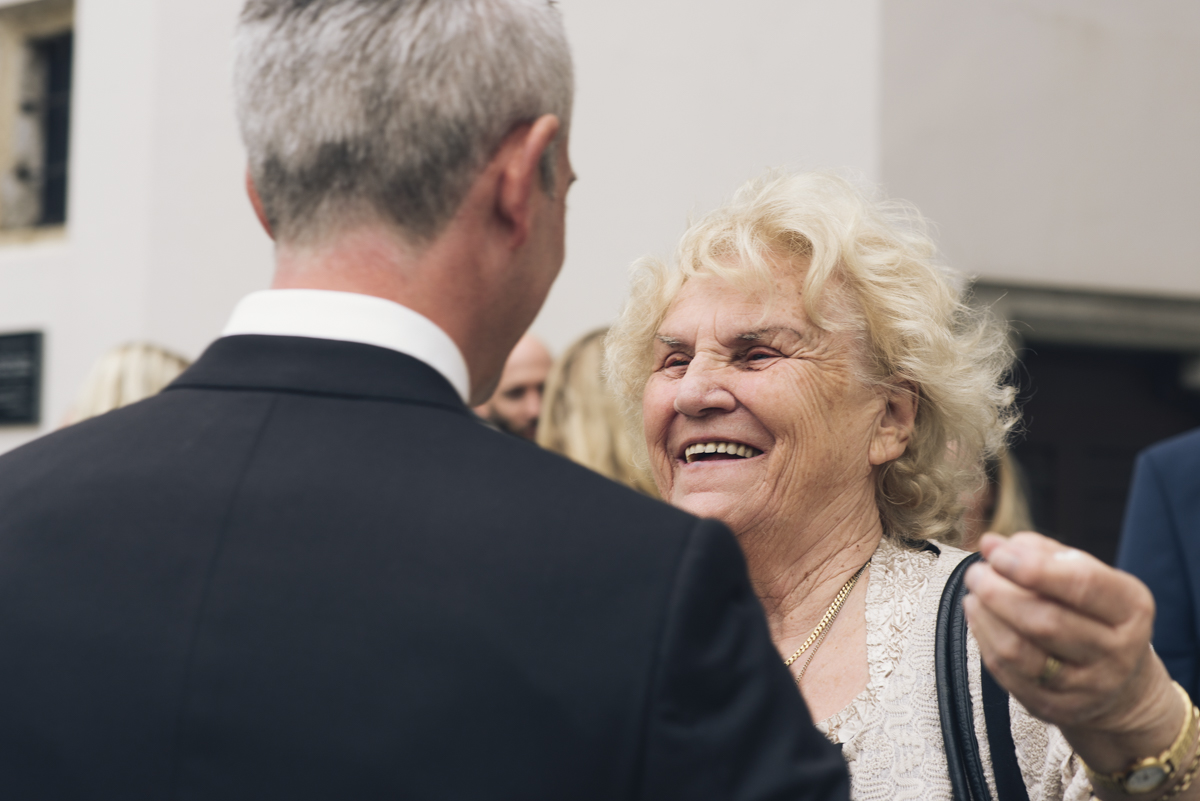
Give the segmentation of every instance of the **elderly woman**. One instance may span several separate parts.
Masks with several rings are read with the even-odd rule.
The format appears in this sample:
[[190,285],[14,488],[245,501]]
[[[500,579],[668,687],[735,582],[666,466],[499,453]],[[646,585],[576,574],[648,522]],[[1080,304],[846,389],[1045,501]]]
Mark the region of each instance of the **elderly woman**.
[[[939,602],[948,578],[967,553],[952,546],[962,534],[962,500],[983,476],[965,468],[999,451],[1015,420],[1012,389],[1001,384],[1012,358],[1002,331],[961,302],[958,279],[935,264],[935,248],[914,213],[897,204],[877,202],[836,176],[811,174],[768,178],[743,188],[731,204],[693,225],[683,238],[675,267],[648,260],[636,266],[631,299],[607,346],[615,386],[641,417],[655,479],[664,499],[695,514],[721,519],[738,535],[778,648],[824,733],[843,746],[857,799],[951,799],[953,794],[940,719],[934,654]],[[981,545],[987,560],[966,572],[967,672],[988,792],[997,794],[981,700],[981,660],[1012,698],[1008,708],[1018,774],[1031,799],[1126,798],[1196,798],[1199,730],[1191,701],[1174,687],[1149,642],[1154,604],[1139,581],[1034,533],[1005,540],[989,534]]]

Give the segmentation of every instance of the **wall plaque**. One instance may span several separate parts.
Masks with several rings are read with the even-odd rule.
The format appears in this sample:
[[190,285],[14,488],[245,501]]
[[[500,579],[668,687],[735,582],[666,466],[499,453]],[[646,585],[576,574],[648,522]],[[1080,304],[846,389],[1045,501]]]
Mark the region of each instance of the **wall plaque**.
[[35,425],[40,422],[40,389],[42,370],[42,332],[31,332],[0,335],[0,426]]

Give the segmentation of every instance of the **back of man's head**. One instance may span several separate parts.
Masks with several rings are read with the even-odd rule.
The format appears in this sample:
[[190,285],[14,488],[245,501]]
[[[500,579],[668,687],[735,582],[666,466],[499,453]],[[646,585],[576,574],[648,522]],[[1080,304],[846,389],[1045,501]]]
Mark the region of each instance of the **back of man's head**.
[[[348,226],[378,222],[395,226],[407,238],[417,243],[433,239],[454,215],[475,177],[512,129],[547,114],[557,115],[563,125],[556,142],[564,142],[573,100],[572,64],[561,17],[551,0],[247,0],[239,26],[235,77],[238,112],[252,178],[276,241],[303,246]],[[555,155],[550,149],[541,163],[543,185],[553,191]]]

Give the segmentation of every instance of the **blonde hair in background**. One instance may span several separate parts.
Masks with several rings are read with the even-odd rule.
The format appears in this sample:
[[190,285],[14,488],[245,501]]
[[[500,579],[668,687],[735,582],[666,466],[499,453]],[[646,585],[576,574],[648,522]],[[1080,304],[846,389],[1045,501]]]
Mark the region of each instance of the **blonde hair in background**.
[[1021,531],[1031,531],[1034,527],[1025,486],[1025,480],[1018,464],[1006,447],[1000,454],[996,468],[995,480],[996,494],[994,509],[988,530],[1006,536],[1010,536]]
[[555,363],[547,379],[537,438],[538,444],[614,480],[653,497],[659,497],[648,471],[643,453],[646,447],[640,433],[632,431],[603,374],[604,342],[608,329],[601,329],[587,334],[571,346]]
[[[990,532],[1008,537],[1018,532],[1034,530],[1024,473],[1008,447],[1003,447],[998,453],[985,460],[982,470],[978,471],[979,484],[965,493],[961,498],[964,508],[962,548],[969,551],[978,550],[982,536]],[[947,457],[953,462],[955,458],[952,448]]]
[[139,401],[157,394],[192,364],[189,360],[154,344],[142,342],[125,344],[110,350],[97,361],[82,388],[67,419],[69,425]]
[[[978,550],[981,537],[985,533],[992,532],[1008,537],[1020,531],[1029,531],[1034,528],[1026,491],[1024,475],[1010,451],[1006,447],[995,457],[988,460],[985,466],[986,484],[979,490],[985,503],[981,503],[978,497],[971,498],[968,507],[963,547],[968,550]],[[978,519],[972,520],[972,512],[983,512]]]
[[[900,392],[910,385],[920,394],[915,427],[905,454],[879,471],[875,495],[886,535],[906,539],[940,539],[952,544],[961,538],[963,518],[962,494],[979,483],[983,460],[999,452],[1017,418],[1013,388],[1003,384],[1014,357],[1004,331],[986,310],[974,309],[964,302],[962,277],[939,264],[936,248],[919,213],[905,203],[883,200],[833,173],[771,174],[745,184],[728,204],[692,224],[683,236],[673,265],[649,257],[634,264],[629,302],[608,338],[608,358],[613,384],[628,413],[640,419],[642,391],[653,366],[653,339],[674,298],[689,279],[711,274],[744,289],[771,288],[778,271],[787,269],[804,276],[801,302],[809,319],[826,331],[848,331],[858,339],[865,382],[885,392]],[[960,460],[947,459],[948,447],[960,455]],[[770,302],[794,300],[775,296]]]

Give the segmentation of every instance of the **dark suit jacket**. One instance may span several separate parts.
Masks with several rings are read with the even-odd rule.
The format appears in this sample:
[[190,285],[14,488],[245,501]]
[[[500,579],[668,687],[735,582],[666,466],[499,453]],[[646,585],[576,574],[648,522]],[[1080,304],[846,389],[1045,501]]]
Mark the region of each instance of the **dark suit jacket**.
[[241,336],[218,340],[189,371],[158,397],[53,434],[0,458],[0,795],[7,799],[354,799],[811,799],[847,797],[844,768],[834,748],[818,735],[771,642],[736,542],[721,525],[697,520],[479,423],[437,371],[407,356],[371,346],[305,338]]
[[1153,644],[1174,679],[1187,689],[1193,698],[1200,698],[1200,581],[1200,433],[1199,429],[1154,446],[1139,454],[1127,507],[1118,560],[1119,567],[1132,573],[1148,585],[1155,597],[1157,614],[1154,626]]

